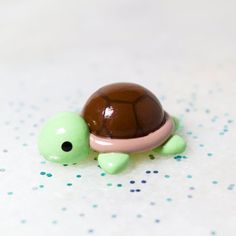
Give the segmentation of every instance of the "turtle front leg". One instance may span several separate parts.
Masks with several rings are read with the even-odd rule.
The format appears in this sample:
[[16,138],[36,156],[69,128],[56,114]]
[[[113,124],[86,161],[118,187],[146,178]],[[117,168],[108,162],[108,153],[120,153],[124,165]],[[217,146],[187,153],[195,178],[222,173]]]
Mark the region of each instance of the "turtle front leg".
[[119,153],[114,152],[110,153],[100,153],[98,156],[98,163],[102,169],[106,172],[110,174],[115,174],[121,172],[127,165],[129,161],[129,154],[123,153]]

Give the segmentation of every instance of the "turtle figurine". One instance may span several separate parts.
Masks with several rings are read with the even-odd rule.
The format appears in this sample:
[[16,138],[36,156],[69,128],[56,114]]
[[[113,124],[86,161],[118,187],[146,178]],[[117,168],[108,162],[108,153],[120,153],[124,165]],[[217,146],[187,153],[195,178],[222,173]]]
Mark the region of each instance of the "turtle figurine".
[[39,152],[49,161],[64,164],[70,164],[77,163],[88,156],[91,149],[99,153],[97,159],[100,167],[106,172],[111,174],[115,174],[123,170],[128,163],[132,153],[144,152],[153,150],[162,155],[171,155],[178,154],[184,151],[186,147],[186,143],[183,138],[175,134],[178,124],[177,119],[171,117],[162,107],[156,96],[151,92],[145,88],[139,85],[131,83],[116,83],[105,86],[99,89],[89,98],[80,115],[74,112],[64,112],[57,114],[48,120],[44,125],[39,135],[38,142]]

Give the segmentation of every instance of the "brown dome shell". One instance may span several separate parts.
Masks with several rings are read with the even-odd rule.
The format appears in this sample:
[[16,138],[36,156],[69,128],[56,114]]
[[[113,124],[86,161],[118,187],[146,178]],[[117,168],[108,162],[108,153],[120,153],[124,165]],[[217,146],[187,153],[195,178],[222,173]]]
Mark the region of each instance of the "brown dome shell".
[[165,118],[164,112],[160,103],[156,96],[148,90],[140,85],[129,83],[116,83],[101,88],[94,93],[88,100],[82,112],[82,115],[89,126],[90,132],[98,136],[119,139],[125,139],[141,137],[148,135],[150,133],[155,131],[161,127],[164,122]]

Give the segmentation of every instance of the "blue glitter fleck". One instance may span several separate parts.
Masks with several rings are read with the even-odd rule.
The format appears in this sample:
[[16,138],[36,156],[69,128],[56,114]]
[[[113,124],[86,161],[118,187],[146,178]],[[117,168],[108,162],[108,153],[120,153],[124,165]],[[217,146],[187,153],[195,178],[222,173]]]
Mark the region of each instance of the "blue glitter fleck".
[[230,184],[227,189],[229,190],[233,190],[235,186],[235,184]]

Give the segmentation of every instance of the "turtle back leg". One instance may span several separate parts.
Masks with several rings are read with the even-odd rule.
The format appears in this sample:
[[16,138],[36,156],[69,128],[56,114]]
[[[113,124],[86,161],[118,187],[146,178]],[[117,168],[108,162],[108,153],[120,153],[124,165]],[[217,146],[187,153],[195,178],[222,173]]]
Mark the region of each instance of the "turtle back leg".
[[129,161],[130,156],[126,153],[120,153],[113,152],[109,153],[100,153],[98,156],[98,163],[101,168],[106,172],[110,174],[115,174],[121,172],[127,165]]
[[[174,155],[179,154],[185,151],[187,144],[186,146],[186,142],[183,137],[180,136],[176,134],[174,135],[173,135],[162,145],[153,150],[156,152],[162,155]],[[173,120],[175,124],[175,132],[179,127],[179,121],[177,118],[173,117]]]

